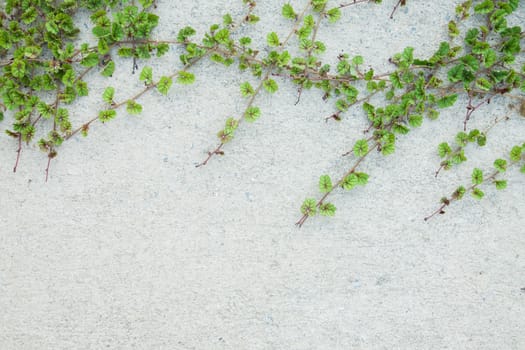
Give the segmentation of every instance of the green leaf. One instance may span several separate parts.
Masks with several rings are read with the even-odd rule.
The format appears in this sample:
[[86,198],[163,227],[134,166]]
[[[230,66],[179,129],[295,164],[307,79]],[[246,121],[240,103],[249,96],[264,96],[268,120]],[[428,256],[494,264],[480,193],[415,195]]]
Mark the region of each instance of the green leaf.
[[443,158],[450,154],[452,151],[448,143],[444,142],[438,145],[438,152],[440,157]]
[[10,67],[11,69],[11,73],[14,77],[18,78],[22,78],[25,74],[25,71],[26,65],[24,61],[19,59],[15,59],[11,65]]
[[[157,88],[160,93],[166,96],[173,82],[171,78],[164,76],[162,76],[159,81],[157,85]],[[178,81],[180,81],[180,76],[179,74]]]
[[224,130],[229,133],[233,133],[237,128],[238,127],[239,121],[232,117],[231,117],[227,119],[225,123],[225,127]]
[[454,82],[452,83],[458,82],[463,80],[463,76],[464,66],[461,64],[459,64],[455,66],[448,71],[448,77],[449,81]]
[[352,63],[355,65],[362,65],[364,62],[364,58],[361,56],[359,55],[352,58]]
[[316,200],[312,198],[307,198],[303,203],[300,210],[303,215],[312,216],[314,216],[315,215],[317,211],[316,209],[317,205],[317,201]]
[[101,72],[102,75],[106,77],[111,77],[113,74],[115,70],[115,64],[113,60],[110,60],[104,67],[102,71]]
[[395,151],[395,143],[391,142],[389,142],[384,144],[383,143],[381,151],[384,156],[387,156],[393,154]]
[[111,120],[115,118],[116,116],[116,111],[114,110],[104,110],[99,112],[99,118],[103,123]]
[[104,91],[102,97],[104,101],[108,104],[114,104],[113,98],[114,98],[115,89],[112,87],[107,87]]
[[179,71],[178,74],[177,78],[177,82],[181,84],[186,85],[192,84],[195,80],[195,78],[194,74],[186,71]]
[[219,30],[214,36],[214,38],[218,43],[226,45],[230,42],[230,31],[227,29],[226,28]]
[[524,174],[525,174],[525,164],[520,168],[520,172]]
[[353,151],[356,157],[361,157],[365,156],[368,152],[368,143],[366,139],[361,139],[356,142],[353,148]]
[[390,75],[390,80],[394,88],[400,89],[403,87],[403,83],[401,81],[401,77],[400,79],[399,75],[397,71]]
[[257,120],[260,117],[261,113],[259,107],[255,107],[254,106],[247,108],[247,109],[244,116],[245,116],[245,119],[249,122],[253,122]]
[[142,111],[142,106],[138,103],[132,100],[131,100],[127,102],[127,104],[126,109],[129,114],[134,115],[140,114]]
[[322,175],[319,180],[319,188],[322,193],[326,193],[331,191],[333,186],[332,183],[331,179],[329,175]]
[[483,181],[483,175],[482,171],[478,168],[474,168],[472,174],[472,183],[475,185],[480,185]]
[[514,162],[520,161],[522,152],[522,147],[518,146],[514,146],[510,152],[510,160]]
[[489,91],[492,89],[493,85],[486,79],[482,77],[476,80],[476,87],[477,87],[481,90],[485,91]]
[[225,14],[223,17],[223,24],[226,26],[228,26],[232,24],[233,22],[233,20],[230,14]]
[[453,106],[457,100],[458,96],[457,94],[451,94],[453,95],[448,95],[443,97],[437,101],[437,104],[439,108],[445,108]]
[[87,83],[81,80],[78,80],[75,86],[76,92],[78,95],[79,96],[87,96],[89,92],[88,88]]
[[493,0],[486,0],[481,3],[475,6],[474,9],[475,13],[478,14],[485,14],[489,13],[494,10],[494,4]]
[[472,71],[476,72],[479,68],[479,62],[474,56],[470,55],[465,55],[465,56],[461,58],[461,62],[467,67],[469,67]]
[[293,8],[290,4],[284,4],[282,8],[282,14],[284,18],[291,19],[293,20],[296,19],[296,14]]
[[180,42],[186,42],[190,36],[193,36],[196,32],[192,27],[186,26],[178,32],[177,40]]
[[280,44],[279,38],[275,32],[272,32],[267,35],[267,42],[269,46],[274,47],[279,46]]
[[267,92],[268,91],[270,93],[275,93],[278,89],[278,84],[272,79],[265,79],[267,80],[263,81],[263,86]]
[[92,67],[97,65],[99,61],[99,55],[96,53],[90,53],[81,60],[80,64],[85,67]]
[[460,34],[460,32],[455,21],[449,21],[448,26],[448,32],[450,37],[453,38],[454,38]]
[[413,127],[419,127],[422,125],[423,121],[423,116],[421,115],[410,115],[408,121],[409,121],[409,125]]
[[490,68],[497,60],[497,55],[495,51],[491,49],[486,49],[483,55],[484,61],[483,63],[486,68]]
[[240,85],[240,87],[241,95],[244,97],[248,97],[253,95],[254,94],[254,90],[250,83],[249,82],[245,82]]
[[145,85],[151,85],[151,84],[153,81],[152,68],[147,66],[145,66],[142,70],[139,76],[139,80],[144,82]]
[[505,180],[495,180],[494,183],[496,187],[497,190],[502,190],[506,188],[507,186],[507,181]]
[[466,146],[469,141],[469,135],[464,132],[458,132],[455,138],[456,143],[460,146],[462,147]]
[[399,123],[395,123],[392,128],[392,130],[395,134],[396,133],[404,135],[407,134],[410,130],[407,126]]
[[477,188],[474,188],[471,193],[474,198],[480,200],[484,197],[484,192]]
[[369,175],[365,173],[359,172],[355,173],[355,174],[357,178],[358,183],[356,184],[363,186],[367,184],[368,183]]
[[507,168],[507,161],[503,159],[496,159],[494,162],[494,167],[497,171],[501,172],[505,172]]
[[345,178],[343,181],[342,185],[341,185],[343,189],[347,190],[351,190],[352,189],[359,184],[359,180],[356,174],[354,173],[352,173],[345,177]]
[[320,205],[319,210],[320,215],[325,216],[334,216],[336,211],[336,207],[331,203],[324,203]]
[[326,14],[330,23],[334,23],[338,21],[341,17],[341,13],[340,9],[336,7],[337,8],[333,8],[327,11]]

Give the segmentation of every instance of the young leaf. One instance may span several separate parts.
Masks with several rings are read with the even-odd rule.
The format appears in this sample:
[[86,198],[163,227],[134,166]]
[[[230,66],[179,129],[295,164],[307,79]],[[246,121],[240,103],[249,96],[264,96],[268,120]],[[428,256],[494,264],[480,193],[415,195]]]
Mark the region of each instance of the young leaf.
[[494,162],[494,166],[497,171],[501,172],[505,172],[507,168],[507,161],[503,159],[496,159]]
[[511,161],[516,162],[520,160],[521,159],[522,149],[520,146],[514,146],[510,152],[510,157]]
[[187,85],[191,84],[195,81],[195,77],[193,73],[188,72],[184,71],[179,71],[178,73],[177,82],[181,84]]
[[[168,77],[164,76],[162,76],[159,81],[157,85],[157,88],[160,93],[166,96],[172,84],[172,79]],[[180,79],[180,74],[179,77]]]
[[325,216],[334,216],[336,211],[336,207],[331,203],[322,203],[324,204],[320,205],[319,210],[320,215]]
[[144,82],[145,85],[151,85],[151,84],[153,81],[152,68],[147,66],[145,66],[142,70],[139,76],[139,80]]
[[102,97],[104,101],[108,104],[114,104],[113,98],[114,96],[115,89],[112,87],[107,87],[104,91]]
[[368,151],[368,143],[366,139],[361,139],[356,142],[353,148],[353,151],[356,157],[362,157],[366,155]]
[[105,122],[110,121],[110,120],[115,118],[116,116],[116,111],[114,110],[104,110],[99,112],[99,117],[100,121],[104,123]]
[[452,153],[452,150],[448,144],[449,143],[444,142],[439,144],[438,149],[439,157],[441,158],[445,158],[448,154]]
[[316,209],[317,204],[316,200],[312,198],[307,198],[303,203],[300,210],[301,210],[301,213],[308,216],[313,216],[315,215],[317,210]]
[[267,42],[269,46],[274,47],[279,46],[280,44],[279,38],[275,32],[272,32],[267,35]]
[[355,173],[355,174],[357,178],[357,184],[363,186],[367,184],[368,183],[369,175],[365,173],[359,172]]
[[127,102],[127,104],[126,109],[129,114],[134,115],[140,114],[142,111],[142,106],[138,103],[132,100],[131,100]]
[[319,188],[322,193],[326,193],[331,191],[333,186],[332,183],[331,179],[329,175],[322,175],[319,180]]
[[495,180],[494,183],[497,190],[502,190],[506,188],[507,186],[507,181],[505,180]]
[[472,174],[472,183],[476,185],[478,185],[482,183],[483,181],[483,175],[482,171],[478,168],[474,168]]
[[352,189],[359,184],[359,180],[356,174],[355,173],[351,173],[345,178],[341,186],[346,190],[350,190]]
[[475,6],[474,9],[475,13],[478,14],[485,14],[489,13],[494,10],[494,1],[492,0],[486,0],[481,3]]
[[438,100],[437,103],[438,107],[441,108],[445,108],[450,107],[455,104],[456,100],[457,100],[458,96],[457,94],[453,94],[451,95],[445,96]]
[[104,67],[102,71],[101,70],[101,75],[105,77],[111,77],[113,74],[115,70],[115,64],[113,60],[110,60]]
[[272,79],[265,79],[267,80],[263,81],[263,87],[270,93],[275,93],[278,89],[278,84]]
[[255,107],[254,106],[247,108],[247,109],[245,113],[245,119],[249,122],[253,122],[257,120],[260,116],[260,111],[259,107]]
[[248,82],[243,82],[240,87],[241,95],[244,97],[252,96],[254,94],[254,90],[250,83]]
[[293,8],[290,4],[284,4],[282,8],[282,14],[284,18],[291,19],[293,20],[296,19],[296,14]]
[[480,200],[484,197],[484,192],[477,188],[474,188],[471,193],[474,198]]
[[338,21],[341,17],[341,13],[340,9],[336,7],[337,8],[333,8],[327,11],[326,14],[330,23],[334,23]]

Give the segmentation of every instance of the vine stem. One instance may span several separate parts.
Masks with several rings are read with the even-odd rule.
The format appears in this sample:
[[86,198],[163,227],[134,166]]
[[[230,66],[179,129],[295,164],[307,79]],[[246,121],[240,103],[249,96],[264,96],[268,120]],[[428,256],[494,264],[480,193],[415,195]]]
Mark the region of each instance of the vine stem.
[[[247,104],[244,112],[238,121],[239,125],[241,121],[244,120],[246,114],[248,110],[252,105],[262,88],[264,83],[272,73],[274,66],[272,63],[268,68],[264,76],[254,91]],[[302,19],[311,5],[311,1],[308,1],[306,5],[299,15],[297,16],[293,27],[283,42],[280,43],[279,47],[281,48],[285,47],[293,35],[297,30],[300,24]],[[209,162],[214,155],[219,154],[224,154],[221,150],[225,143],[226,142],[220,142],[218,146],[212,151],[208,151],[208,155],[206,159],[202,162],[194,166],[197,168],[204,166]]]
[[[464,146],[459,146],[455,148],[453,152],[448,155],[445,160],[443,160],[440,166],[436,171],[435,173],[435,177],[437,178],[440,172],[445,168],[446,162],[450,160],[453,156],[457,155],[460,152],[466,147]],[[485,128],[482,132],[483,134],[487,134],[490,130],[500,122],[505,121],[510,119],[509,114],[508,112],[507,114],[501,117],[496,118],[492,123],[492,124]]]
[[[316,208],[321,206],[326,198],[337,188],[339,187],[350,174],[354,173],[357,168],[366,157],[375,149],[381,144],[377,142],[371,147],[369,149],[363,156],[359,157],[352,167],[344,174],[332,188],[330,191],[326,192],[316,204]],[[305,213],[295,224],[300,228],[309,217],[308,213]]]
[[[452,203],[459,200],[458,198],[453,195],[451,199],[445,198],[443,204],[436,210],[431,214],[424,218],[424,222],[429,220],[438,214],[445,214],[444,209]],[[501,173],[497,170],[484,179],[482,183],[478,184],[473,184],[466,188],[465,193],[469,193],[476,188],[481,185],[495,179],[497,175]],[[507,168],[509,168],[518,162],[511,162],[508,166]]]
[[22,149],[22,137],[21,133],[19,133],[18,138],[18,148],[16,152],[17,154],[16,161],[13,170],[14,173],[16,173],[20,158]]
[[353,0],[352,2],[344,4],[340,4],[338,7],[339,8],[343,8],[347,7],[361,3],[371,2],[373,0]]
[[[242,117],[238,121],[239,125],[245,117],[248,110],[253,104],[257,95],[258,95],[262,88],[264,83],[267,79],[271,73],[273,66],[270,66],[265,75],[258,85],[254,91],[247,104]],[[206,159],[202,162],[194,166],[197,167],[201,167],[207,164],[212,157],[217,154],[221,154],[221,149],[225,144],[225,142],[221,142],[213,151],[209,151]]]
[[468,104],[466,108],[467,110],[465,118],[463,123],[464,125],[464,131],[468,130],[467,129],[467,124],[471,117],[474,112],[480,107],[486,103],[489,103],[491,99],[494,95],[491,95],[487,98],[486,98],[482,101],[476,105],[472,105],[472,96],[469,92],[468,96],[469,98]]
[[397,4],[394,7],[391,13],[389,18],[392,19],[393,19],[394,13],[395,13],[399,6],[404,6],[406,4],[406,0],[398,0]]
[[[109,109],[114,110],[119,108],[129,102],[135,101],[147,92],[155,88],[158,84],[158,82],[149,85],[144,89],[135,95],[119,103],[115,103],[110,106]],[[91,124],[99,119],[99,115],[89,120],[79,127],[68,134],[65,138],[66,141],[82,130],[88,128],[90,124]],[[202,56],[197,58],[184,66],[183,70],[187,69],[195,64],[200,60],[206,56],[210,54],[211,51],[206,53],[206,54]],[[168,77],[172,79],[177,76],[179,72],[175,72]]]

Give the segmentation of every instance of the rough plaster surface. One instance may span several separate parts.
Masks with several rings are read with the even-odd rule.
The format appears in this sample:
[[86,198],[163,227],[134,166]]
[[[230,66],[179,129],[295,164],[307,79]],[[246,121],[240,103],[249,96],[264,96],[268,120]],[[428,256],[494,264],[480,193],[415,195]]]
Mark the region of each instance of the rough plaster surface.
[[[337,192],[332,199],[339,208],[335,219],[310,219],[300,231],[294,225],[302,199],[317,194],[317,176],[326,173],[338,176],[352,160],[340,157],[360,135],[365,125],[359,108],[348,114],[342,123],[325,123],[323,118],[332,112],[332,105],[322,103],[318,91],[305,91],[300,104],[294,107],[295,87],[283,80],[278,95],[257,98],[264,115],[256,124],[242,125],[234,141],[226,147],[226,155],[197,170],[194,166],[216,142],[214,136],[226,118],[243,110],[237,84],[251,77],[205,61],[194,68],[198,81],[186,90],[175,85],[167,98],[150,93],[141,100],[146,109],[141,117],[121,115],[108,125],[95,124],[88,139],[77,137],[63,146],[52,166],[49,183],[44,183],[45,157],[33,147],[24,149],[18,173],[12,173],[16,144],[2,136],[0,155],[0,349],[497,349],[525,349],[525,293],[519,290],[525,286],[525,180],[515,171],[509,174],[509,189],[498,193],[491,189],[480,203],[470,199],[455,204],[445,215],[426,223],[421,219],[435,209],[439,199],[467,180],[474,165],[486,169],[515,143],[523,140],[524,122],[515,112],[507,123],[493,129],[487,149],[467,151],[473,158],[465,165],[436,179],[432,176],[439,162],[434,150],[439,142],[452,139],[462,127],[463,106],[444,112],[438,122],[427,122],[410,136],[400,139],[397,152],[389,158],[373,157],[363,165],[371,176],[369,185],[348,193]],[[345,10],[340,24],[321,26],[320,37],[330,48],[323,58],[332,62],[341,51],[363,55],[367,63],[387,70],[386,59],[410,44],[420,56],[428,55],[443,36],[457,1],[411,1],[397,12],[394,20],[387,19],[395,0],[385,0],[382,6],[361,5]],[[195,26],[201,33],[225,12],[242,15],[242,1],[208,0],[159,1],[158,12],[162,16],[157,38],[173,37],[184,24]],[[117,87],[117,100],[141,89],[136,75],[131,77],[129,61],[121,63],[112,81],[96,78],[91,99],[84,99],[75,107],[80,120],[97,113],[99,94],[108,83]],[[263,20],[255,29],[241,28],[239,33],[263,40],[270,29],[285,34],[290,24],[276,15],[284,1],[259,1],[257,12]],[[474,118],[471,125],[484,127],[491,118],[504,114],[507,102],[495,101]],[[153,65],[156,77],[177,67],[179,50],[173,48],[169,55]],[[525,16],[523,7],[515,18],[522,22]],[[79,17],[80,27],[89,22],[85,17]]]

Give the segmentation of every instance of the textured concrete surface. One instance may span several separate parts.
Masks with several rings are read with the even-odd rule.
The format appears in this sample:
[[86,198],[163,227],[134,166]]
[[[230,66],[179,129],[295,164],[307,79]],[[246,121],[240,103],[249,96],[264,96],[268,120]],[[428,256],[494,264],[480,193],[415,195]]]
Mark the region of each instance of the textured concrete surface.
[[[446,214],[425,224],[422,218],[435,209],[440,197],[448,194],[459,184],[469,182],[472,167],[487,168],[512,145],[523,140],[525,120],[512,112],[511,120],[492,129],[486,149],[467,149],[468,163],[435,179],[433,175],[439,162],[435,149],[440,141],[451,141],[462,126],[464,101],[398,142],[398,150],[391,158],[371,157],[362,168],[370,174],[370,184],[349,193],[338,192],[332,197],[339,210],[334,219],[311,218],[301,230],[294,227],[303,198],[317,194],[317,179],[324,172],[338,177],[352,160],[340,157],[361,135],[365,122],[359,109],[349,112],[342,123],[325,123],[323,118],[332,112],[332,105],[322,103],[318,91],[305,91],[300,104],[294,106],[296,94],[293,84],[281,80],[279,94],[256,99],[264,114],[257,123],[241,126],[235,140],[225,148],[226,155],[197,170],[194,166],[216,142],[214,136],[228,116],[240,113],[244,104],[238,93],[238,84],[252,77],[205,61],[194,69],[198,82],[186,89],[175,85],[167,98],[154,93],[141,99],[146,111],[139,117],[122,114],[111,123],[94,125],[88,138],[77,137],[63,146],[52,165],[49,183],[44,183],[45,157],[34,147],[24,148],[18,173],[11,173],[17,145],[6,137],[0,137],[0,349],[502,349],[525,349],[525,265],[525,180],[516,170],[509,174],[509,187],[501,193],[489,188],[482,202],[467,199],[451,207]],[[345,10],[340,24],[322,26],[318,37],[329,46],[324,58],[332,63],[341,51],[363,55],[367,63],[386,70],[388,57],[409,45],[415,47],[417,55],[426,56],[443,37],[457,1],[410,1],[389,21],[388,16],[396,0],[385,0],[382,6],[360,5]],[[157,1],[162,16],[157,38],[173,37],[186,23],[202,31],[228,11],[235,17],[242,14],[242,1],[208,0]],[[291,24],[275,15],[284,1],[259,1],[260,24],[254,28],[242,27],[239,33],[263,40],[271,29],[285,35]],[[111,85],[117,87],[117,101],[141,89],[136,75],[132,76],[129,62],[120,63]],[[84,99],[74,108],[79,121],[96,114],[100,92],[109,81],[96,78],[91,99]],[[473,118],[471,126],[485,127],[491,118],[504,115],[508,101],[496,100]],[[178,49],[172,49],[169,55],[153,66],[156,77],[178,67]],[[515,18],[522,22],[525,16],[523,7]],[[292,1],[297,9],[304,1]],[[80,16],[81,26],[88,21]]]

